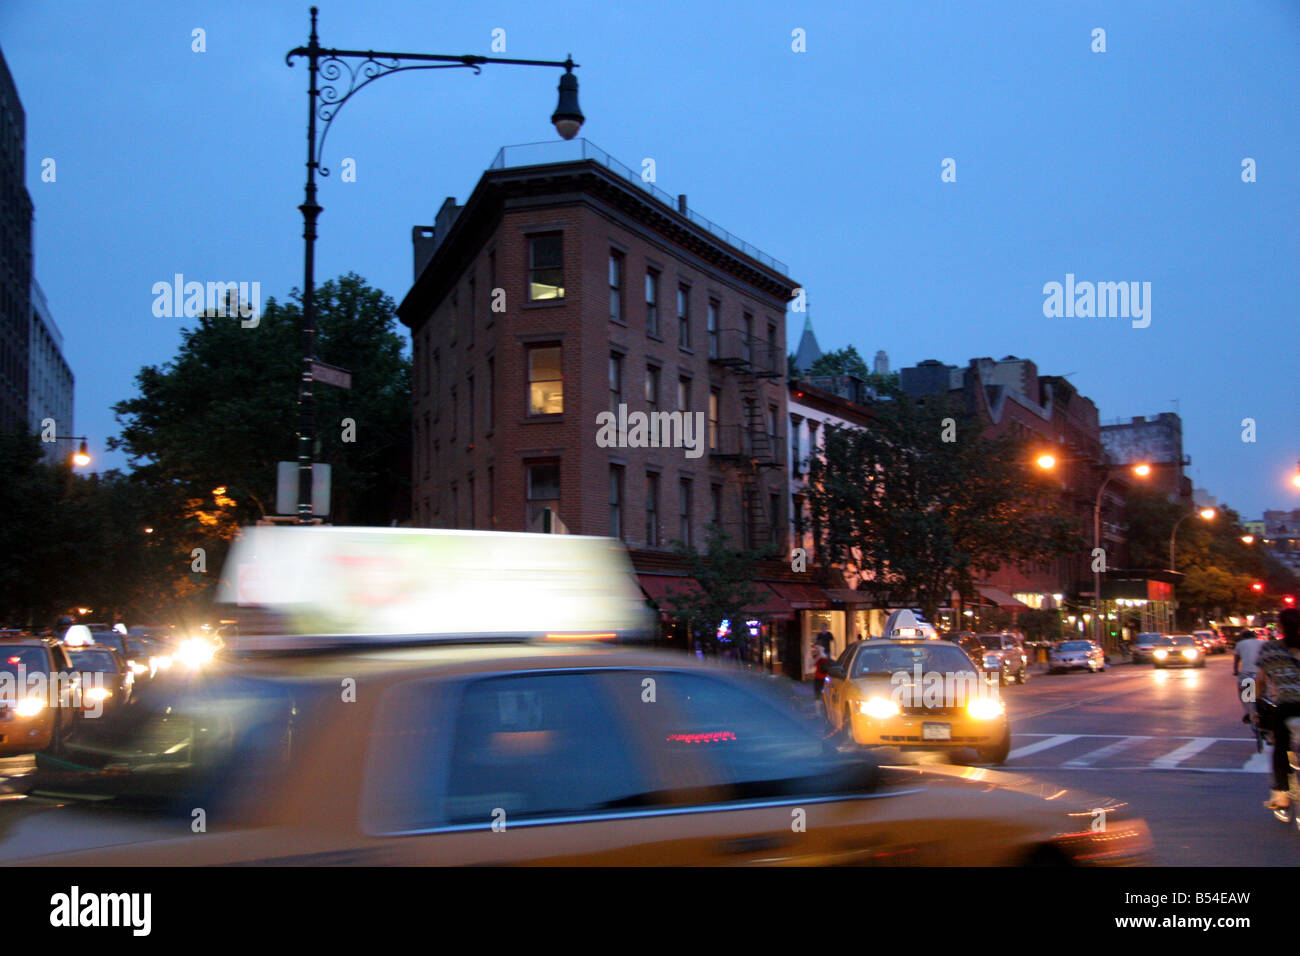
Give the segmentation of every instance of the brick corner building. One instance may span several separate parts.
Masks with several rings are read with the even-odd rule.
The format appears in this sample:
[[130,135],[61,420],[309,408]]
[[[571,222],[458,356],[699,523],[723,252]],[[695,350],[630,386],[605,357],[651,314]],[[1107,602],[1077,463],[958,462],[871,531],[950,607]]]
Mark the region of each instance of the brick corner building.
[[[785,312],[796,286],[784,266],[708,222],[585,142],[504,148],[461,207],[448,198],[432,225],[414,228],[415,281],[397,312],[412,333],[414,354],[412,523],[416,526],[514,531],[557,531],[622,538],[643,578],[670,574],[673,541],[701,547],[712,524],[724,529],[734,542],[777,552],[787,548]],[[597,417],[607,411],[625,428],[612,443]],[[649,433],[635,426],[639,416],[651,421]]]

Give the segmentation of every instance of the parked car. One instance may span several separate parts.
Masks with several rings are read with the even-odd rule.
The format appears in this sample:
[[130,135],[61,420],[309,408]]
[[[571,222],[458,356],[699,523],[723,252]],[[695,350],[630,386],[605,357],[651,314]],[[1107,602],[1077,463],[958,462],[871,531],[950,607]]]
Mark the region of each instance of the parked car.
[[1215,631],[1209,630],[1198,630],[1191,633],[1196,640],[1205,654],[1208,655],[1224,653],[1226,648],[1221,642],[1220,636]]
[[964,638],[959,643],[975,661],[982,663],[986,671],[992,669],[990,665],[995,664],[1003,683],[1026,683],[1029,675],[1028,671],[1029,665],[1028,656],[1018,641],[1012,636],[1005,634],[989,634],[985,633]]
[[1157,632],[1145,632],[1138,635],[1132,646],[1132,663],[1137,664],[1153,663],[1154,659],[1154,652],[1156,648],[1166,646],[1170,643],[1168,635]]
[[1050,649],[1048,663],[1050,673],[1058,673],[1075,669],[1086,669],[1094,673],[1104,671],[1107,667],[1103,649],[1096,643],[1090,640],[1069,640],[1058,643]]

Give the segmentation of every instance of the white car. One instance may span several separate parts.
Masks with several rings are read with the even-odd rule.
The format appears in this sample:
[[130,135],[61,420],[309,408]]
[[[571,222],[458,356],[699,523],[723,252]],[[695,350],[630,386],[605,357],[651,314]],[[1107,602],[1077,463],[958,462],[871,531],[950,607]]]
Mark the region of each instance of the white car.
[[1074,669],[1086,669],[1094,673],[1106,670],[1105,653],[1099,645],[1089,640],[1068,640],[1054,645],[1049,652],[1049,673],[1057,673]]

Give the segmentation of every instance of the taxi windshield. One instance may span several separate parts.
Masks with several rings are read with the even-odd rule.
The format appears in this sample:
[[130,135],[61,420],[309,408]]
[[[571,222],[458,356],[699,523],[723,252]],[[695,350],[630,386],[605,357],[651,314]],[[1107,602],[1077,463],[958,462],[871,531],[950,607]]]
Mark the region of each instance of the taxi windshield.
[[975,671],[976,669],[967,655],[956,646],[943,644],[921,644],[917,643],[862,648],[855,657],[851,677],[891,675],[900,671],[912,673],[918,665],[922,672],[954,673]]
[[1090,646],[1089,642],[1079,641],[1069,641],[1061,644],[1058,649],[1062,651],[1085,651],[1089,650]]
[[299,762],[301,727],[318,718],[323,707],[320,688],[270,680],[231,676],[216,676],[182,686],[144,692],[138,701],[117,715],[88,722],[59,765],[36,770],[31,792],[53,792],[133,808],[147,808],[167,813],[188,814],[194,806],[219,807],[229,820],[243,811],[256,812],[256,806]]
[[105,673],[116,673],[118,669],[111,652],[104,650],[93,650],[77,651],[73,650],[70,655],[74,668],[78,670]]
[[1170,643],[1175,646],[1195,646],[1197,642],[1194,637],[1183,635],[1172,638]]

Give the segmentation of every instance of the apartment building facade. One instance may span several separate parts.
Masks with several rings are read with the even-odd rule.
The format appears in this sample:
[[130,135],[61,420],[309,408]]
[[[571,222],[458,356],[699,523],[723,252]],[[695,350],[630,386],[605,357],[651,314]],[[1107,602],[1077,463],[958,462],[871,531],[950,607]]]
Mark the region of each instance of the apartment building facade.
[[784,552],[787,533],[785,309],[796,287],[780,263],[744,246],[661,193],[584,141],[556,145],[559,161],[505,148],[462,206],[446,201],[433,226],[415,227],[415,282],[397,311],[414,338],[412,521],[416,526],[612,536],[626,541],[649,598],[663,599],[670,578],[682,577],[671,557],[675,541],[702,549],[712,525],[725,530],[733,544]]

